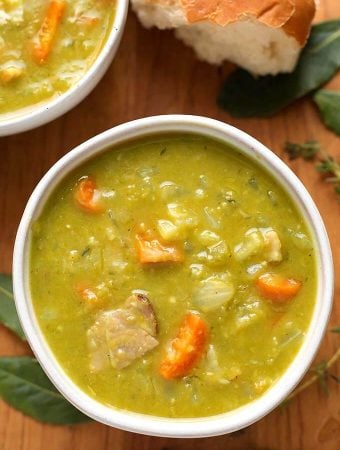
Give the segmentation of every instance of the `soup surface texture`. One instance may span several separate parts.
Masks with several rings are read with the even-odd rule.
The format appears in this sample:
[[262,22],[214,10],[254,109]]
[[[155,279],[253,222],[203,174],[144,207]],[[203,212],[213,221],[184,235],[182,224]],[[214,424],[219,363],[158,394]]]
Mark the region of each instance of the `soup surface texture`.
[[4,120],[9,114],[60,95],[76,84],[84,75],[93,63],[101,50],[112,28],[115,11],[116,0],[0,0],[0,114]]
[[30,277],[32,299],[40,326],[55,356],[71,379],[88,394],[106,405],[143,413],[172,417],[194,417],[214,415],[236,408],[260,396],[278,380],[300,348],[310,321],[316,297],[316,258],[310,233],[290,198],[269,174],[234,148],[202,136],[175,134],[155,136],[110,149],[84,164],[61,182],[52,194],[32,230]]

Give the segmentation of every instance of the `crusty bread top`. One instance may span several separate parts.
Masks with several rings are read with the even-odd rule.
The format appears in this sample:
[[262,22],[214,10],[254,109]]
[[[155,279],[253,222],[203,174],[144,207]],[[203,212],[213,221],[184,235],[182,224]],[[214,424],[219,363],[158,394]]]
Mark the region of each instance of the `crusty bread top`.
[[[250,18],[254,18],[268,26],[275,28],[281,28],[289,35],[295,38],[302,48],[308,37],[312,20],[316,9],[314,0],[180,0],[188,22],[193,23],[203,21],[208,21],[217,25],[224,26],[230,23]],[[178,1],[171,0],[146,0],[146,3],[157,3],[169,6]]]
[[299,43],[303,48],[306,42],[309,35],[311,24],[315,14],[316,8],[316,2],[313,0],[295,0],[295,10],[291,18],[287,21],[283,27],[284,31],[289,35],[294,37]]

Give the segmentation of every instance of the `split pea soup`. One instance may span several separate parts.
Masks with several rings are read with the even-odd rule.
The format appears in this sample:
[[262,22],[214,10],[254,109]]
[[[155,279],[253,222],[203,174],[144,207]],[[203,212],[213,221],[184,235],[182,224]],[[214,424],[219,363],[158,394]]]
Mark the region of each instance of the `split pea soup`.
[[78,83],[91,66],[99,54],[112,28],[115,14],[116,0],[0,0],[0,115],[7,115],[59,96]]
[[30,257],[30,285],[33,304],[40,327],[53,353],[69,377],[89,395],[105,405],[142,413],[175,418],[209,416],[235,409],[259,397],[281,377],[299,350],[309,325],[316,298],[316,256],[309,228],[289,196],[269,173],[234,148],[206,137],[187,134],[154,135],[109,149],[82,165],[64,179],[52,194],[32,229]]

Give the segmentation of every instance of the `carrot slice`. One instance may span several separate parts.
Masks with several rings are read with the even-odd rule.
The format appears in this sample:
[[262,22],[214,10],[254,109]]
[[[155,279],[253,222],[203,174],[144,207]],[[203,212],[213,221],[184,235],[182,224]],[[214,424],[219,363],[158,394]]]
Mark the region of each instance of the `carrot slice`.
[[77,204],[84,209],[89,212],[94,213],[99,213],[103,211],[103,207],[101,203],[99,192],[96,187],[96,183],[92,177],[83,177],[79,182],[76,187],[75,193],[74,194],[74,198]]
[[181,262],[184,260],[184,256],[181,250],[174,246],[163,246],[157,238],[149,239],[138,234],[135,237],[136,250],[138,255],[139,261],[142,263],[174,262]]
[[52,49],[53,42],[56,34],[64,12],[66,4],[66,0],[51,0],[48,5],[47,12],[44,18],[35,40],[33,48],[33,56],[38,64],[43,64],[46,60],[50,53]]
[[291,278],[285,278],[278,274],[266,273],[259,277],[256,282],[256,286],[261,295],[266,298],[276,302],[283,302],[292,298],[297,295],[302,286],[301,282]]
[[166,355],[162,361],[160,367],[160,374],[166,379],[172,379],[185,376],[196,366],[205,349],[208,337],[208,329],[206,323],[202,320],[198,314],[190,312],[185,317],[176,338],[171,342]]

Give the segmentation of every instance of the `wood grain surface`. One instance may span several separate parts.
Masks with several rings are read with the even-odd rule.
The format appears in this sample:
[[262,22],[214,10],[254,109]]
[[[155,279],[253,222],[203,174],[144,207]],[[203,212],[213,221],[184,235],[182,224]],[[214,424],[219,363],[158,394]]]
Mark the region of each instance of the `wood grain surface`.
[[[124,36],[118,53],[107,74],[91,95],[76,108],[61,118],[39,129],[15,136],[0,139],[0,272],[10,272],[13,244],[17,227],[26,202],[34,187],[50,166],[73,147],[99,132],[128,120],[156,114],[185,113],[209,116],[237,126],[260,140],[285,160],[282,149],[285,140],[298,141],[315,138],[333,155],[340,159],[340,139],[324,128],[312,103],[307,99],[298,102],[271,119],[258,119],[236,120],[216,107],[216,95],[224,77],[233,67],[227,63],[220,69],[198,61],[190,50],[174,38],[173,33],[143,29],[130,11]],[[74,426],[52,426],[44,425],[22,415],[0,401],[0,450],[142,450],[216,449],[243,450],[340,450],[340,391],[334,382],[329,396],[324,395],[317,383],[304,392],[282,411],[276,410],[257,423],[242,431],[221,437],[197,440],[181,440],[145,437],[113,429],[98,423]],[[330,186],[321,181],[312,164],[297,161],[289,164],[306,186],[317,204],[326,224],[332,246],[337,276],[334,307],[330,325],[340,325],[340,224],[339,219],[340,207]],[[19,355],[29,353],[29,349],[0,325],[0,355]],[[340,0],[321,0],[317,20],[340,17]],[[327,333],[316,360],[329,357],[339,345],[339,335]],[[329,85],[340,90],[340,76]],[[339,372],[339,364],[334,373]]]

